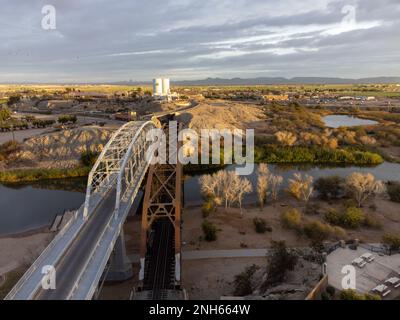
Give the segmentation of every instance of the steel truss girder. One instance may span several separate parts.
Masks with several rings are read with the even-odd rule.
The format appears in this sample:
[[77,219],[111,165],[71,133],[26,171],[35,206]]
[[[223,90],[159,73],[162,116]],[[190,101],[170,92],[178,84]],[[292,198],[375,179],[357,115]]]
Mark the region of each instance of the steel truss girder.
[[[144,275],[145,259],[147,248],[148,233],[155,221],[162,218],[168,218],[174,227],[175,233],[175,284],[180,286],[180,275],[181,235],[181,218],[182,188],[182,165],[178,160],[176,164],[158,164],[150,165],[146,185],[143,205],[141,231],[140,256],[141,264],[141,268],[139,276],[139,280],[143,280]],[[182,142],[177,142],[177,149],[181,147]],[[166,133],[168,134],[168,128],[165,128]],[[177,153],[176,149],[172,152]]]

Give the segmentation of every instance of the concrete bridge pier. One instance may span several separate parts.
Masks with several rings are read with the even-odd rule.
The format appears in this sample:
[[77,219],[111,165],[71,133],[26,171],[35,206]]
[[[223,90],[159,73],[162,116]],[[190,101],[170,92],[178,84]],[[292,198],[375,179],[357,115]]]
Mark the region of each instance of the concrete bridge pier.
[[128,279],[133,276],[132,266],[127,256],[126,251],[124,235],[124,231],[122,229],[115,244],[115,246],[110,258],[110,267],[106,277],[106,281],[123,281]]

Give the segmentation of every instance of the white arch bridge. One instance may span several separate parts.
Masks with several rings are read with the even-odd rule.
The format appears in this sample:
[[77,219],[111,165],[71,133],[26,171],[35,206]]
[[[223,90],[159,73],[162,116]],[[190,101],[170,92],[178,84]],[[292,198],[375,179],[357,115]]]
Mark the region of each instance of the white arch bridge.
[[[101,153],[89,175],[85,201],[73,217],[63,228],[26,272],[5,299],[90,299],[94,296],[102,277],[103,272],[113,267],[115,272],[127,273],[131,272],[130,266],[126,259],[122,227],[142,184],[149,166],[149,161],[145,155],[152,142],[145,139],[149,130],[159,127],[154,121],[146,122],[130,122],[124,125],[116,131]],[[49,290],[43,289],[44,272],[48,266],[53,266],[55,273],[55,289]],[[112,252],[116,249],[124,251],[116,259]],[[112,266],[108,263],[110,256],[113,261]]]

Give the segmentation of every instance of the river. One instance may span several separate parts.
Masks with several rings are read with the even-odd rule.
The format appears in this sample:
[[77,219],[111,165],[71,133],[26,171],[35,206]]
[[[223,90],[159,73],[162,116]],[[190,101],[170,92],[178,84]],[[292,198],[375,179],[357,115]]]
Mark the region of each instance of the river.
[[[60,181],[44,182],[39,185],[38,184],[13,187],[0,185],[0,236],[11,234],[19,233],[43,227],[51,224],[57,214],[60,214],[69,209],[78,209],[84,200],[85,180],[68,179],[70,180]],[[312,176],[316,179],[323,176],[336,175],[344,177],[353,172],[369,172],[375,175],[379,179],[384,181],[393,180],[400,181],[400,164],[390,163],[386,162],[382,164],[374,167],[356,167],[352,166],[342,167],[313,166],[301,165],[284,166],[280,165],[269,165],[270,171],[276,174],[281,174],[284,178],[282,189],[286,187],[288,179],[292,177],[294,173],[299,172],[308,174]],[[199,179],[200,175],[188,176],[185,179],[184,188],[185,206],[200,205],[202,202],[202,197],[200,191]],[[245,196],[244,203],[254,203],[256,200],[256,192]],[[256,170],[248,177],[251,181],[255,190],[257,175]],[[235,166],[231,165],[226,168],[226,170],[234,170]]]

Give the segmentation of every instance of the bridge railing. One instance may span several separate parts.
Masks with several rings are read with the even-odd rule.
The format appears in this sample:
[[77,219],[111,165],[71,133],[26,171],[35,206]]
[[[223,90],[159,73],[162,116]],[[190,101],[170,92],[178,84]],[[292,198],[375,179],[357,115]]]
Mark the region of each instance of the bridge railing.
[[[91,251],[90,258],[86,262],[79,275],[73,290],[68,297],[70,299],[90,299],[96,290],[96,285],[100,279],[109,258],[127,215],[144,178],[153,155],[151,152],[147,159],[146,152],[151,141],[146,141],[147,131],[154,128],[154,123],[146,123],[141,126],[131,144],[122,162],[120,170],[120,178],[116,178],[120,183],[120,196],[118,206],[116,200],[115,214],[111,216],[107,222],[107,226],[102,231],[98,241]],[[91,285],[88,287],[88,279],[92,279]],[[85,275],[86,270],[92,270],[92,272]],[[99,256],[103,257],[99,260],[96,260]],[[95,264],[95,268],[89,266]]]
[[88,177],[88,182],[86,192],[85,203],[83,215],[86,219],[90,212],[90,201],[92,194],[98,193],[103,193],[109,190],[110,186],[114,185],[115,181],[120,170],[122,160],[126,154],[129,145],[134,141],[136,136],[139,134],[144,122],[128,122],[117,130],[112,136],[102,151],[95,163]]
[[73,223],[79,215],[79,211],[83,210],[77,210],[74,214],[73,218],[69,220],[57,234],[49,244],[36,259],[29,268],[19,280],[9,293],[7,295],[5,299],[13,298],[16,294],[22,287],[28,278],[32,276],[32,275],[42,263],[46,257],[49,253],[62,238],[64,235],[70,228]]
[[117,181],[115,212],[118,213],[119,208],[121,200],[125,195],[130,186],[134,180],[136,170],[143,165],[143,163],[149,162],[152,159],[148,159],[146,154],[152,141],[147,140],[148,136],[149,130],[156,129],[154,122],[148,121],[143,124],[137,132],[134,138],[130,144],[120,166],[120,169],[118,174]]

